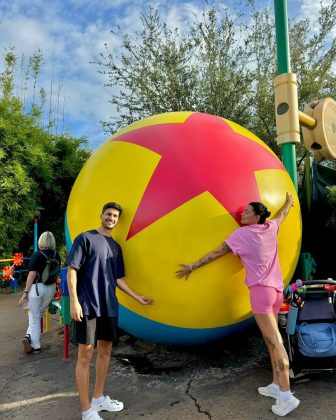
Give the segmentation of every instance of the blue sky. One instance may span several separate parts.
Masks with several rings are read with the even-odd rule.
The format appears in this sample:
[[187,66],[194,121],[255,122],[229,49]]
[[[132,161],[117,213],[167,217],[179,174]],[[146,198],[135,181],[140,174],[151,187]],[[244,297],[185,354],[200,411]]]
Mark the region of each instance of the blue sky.
[[[186,21],[199,11],[203,2],[199,0],[169,0],[157,0],[151,1],[140,0],[0,0],[0,46],[2,54],[5,47],[15,47],[15,53],[20,57],[22,53],[27,57],[40,48],[44,57],[44,64],[41,82],[49,93],[51,78],[53,82],[54,107],[56,104],[56,94],[60,99],[60,110],[64,106],[64,127],[70,134],[79,137],[85,134],[89,139],[92,150],[108,137],[101,128],[100,121],[109,119],[114,111],[108,101],[110,90],[103,86],[106,81],[98,71],[99,67],[91,63],[97,60],[106,42],[114,53],[118,53],[118,40],[111,37],[110,31],[119,25],[125,33],[132,34],[140,25],[140,13],[147,10],[149,5],[159,8],[161,15],[170,26],[182,28]],[[289,14],[294,17],[313,17],[319,6],[319,0],[288,0]],[[256,0],[258,5],[273,7],[273,0]],[[231,1],[226,3],[230,7]]]

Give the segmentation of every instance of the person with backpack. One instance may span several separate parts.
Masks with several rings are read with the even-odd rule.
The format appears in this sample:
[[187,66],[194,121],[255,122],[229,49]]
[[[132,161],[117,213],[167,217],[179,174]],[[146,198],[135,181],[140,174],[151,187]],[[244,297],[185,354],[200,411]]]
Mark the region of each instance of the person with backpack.
[[22,340],[24,351],[28,354],[36,354],[41,352],[40,337],[40,321],[46,309],[49,305],[56,291],[56,281],[60,271],[61,260],[59,255],[56,251],[56,243],[52,232],[46,231],[39,236],[38,244],[39,250],[32,255],[30,261],[28,269],[28,274],[23,294],[19,302],[20,306],[28,303],[29,307],[28,315],[29,323],[26,334]]

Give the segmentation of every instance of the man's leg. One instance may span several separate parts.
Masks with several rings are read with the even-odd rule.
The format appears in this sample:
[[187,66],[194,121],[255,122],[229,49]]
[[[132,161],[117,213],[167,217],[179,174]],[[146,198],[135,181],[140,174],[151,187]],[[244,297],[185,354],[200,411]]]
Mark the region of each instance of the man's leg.
[[112,400],[109,396],[104,395],[105,382],[110,363],[112,348],[113,343],[117,342],[117,330],[118,326],[117,322],[117,318],[107,317],[97,318],[97,349],[96,372],[96,380],[91,407],[98,411],[105,411],[114,412],[121,411],[124,407],[122,402],[116,400]]
[[96,372],[96,381],[93,396],[94,398],[98,398],[104,395],[104,390],[105,382],[109,366],[112,349],[112,342],[103,340],[97,340],[97,349]]
[[90,408],[89,389],[90,363],[93,354],[94,348],[94,344],[78,344],[78,356],[76,368],[76,377],[77,387],[79,394],[80,401],[82,413]]

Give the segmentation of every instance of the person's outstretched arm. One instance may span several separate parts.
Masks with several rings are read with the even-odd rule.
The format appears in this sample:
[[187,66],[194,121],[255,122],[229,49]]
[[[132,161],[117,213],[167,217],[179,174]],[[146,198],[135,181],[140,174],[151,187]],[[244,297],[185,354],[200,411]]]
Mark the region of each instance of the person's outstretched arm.
[[291,207],[293,207],[293,198],[287,191],[286,196],[286,200],[284,204],[277,213],[274,219],[278,220],[278,222],[280,225],[287,216]]
[[231,250],[228,245],[224,242],[222,245],[207,254],[195,262],[190,264],[178,264],[181,268],[175,273],[177,278],[181,278],[186,277],[186,280],[187,279],[191,272],[215,260],[229,252],[231,252]]
[[117,280],[117,286],[124,292],[140,303],[144,305],[150,304],[154,302],[152,299],[141,295],[138,295],[129,287],[124,278],[120,278],[118,279]]

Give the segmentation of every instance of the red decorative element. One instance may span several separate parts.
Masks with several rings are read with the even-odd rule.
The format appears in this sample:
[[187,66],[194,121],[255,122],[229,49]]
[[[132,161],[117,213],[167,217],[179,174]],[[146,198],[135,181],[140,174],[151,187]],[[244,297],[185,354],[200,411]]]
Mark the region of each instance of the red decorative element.
[[137,209],[128,234],[128,239],[183,204],[206,191],[210,192],[239,223],[241,210],[249,201],[260,201],[259,191],[255,178],[255,172],[260,170],[275,169],[285,170],[281,162],[263,146],[244,136],[233,131],[231,127],[221,118],[201,113],[194,113],[183,123],[170,123],[140,128],[120,135],[112,140],[132,143],[147,148],[161,156]]
[[325,283],[324,288],[325,290],[330,291],[334,291],[332,292],[336,291],[336,285],[326,284]]
[[19,266],[23,264],[23,254],[21,253],[15,253],[13,257],[13,261],[14,265]]
[[63,291],[61,283],[61,279],[59,276],[56,281],[56,291],[54,297],[55,297],[57,301],[61,301],[62,297]]
[[10,280],[12,278],[14,269],[14,265],[10,265],[12,266],[5,266],[2,268],[3,274],[2,272],[3,278],[3,280]]

